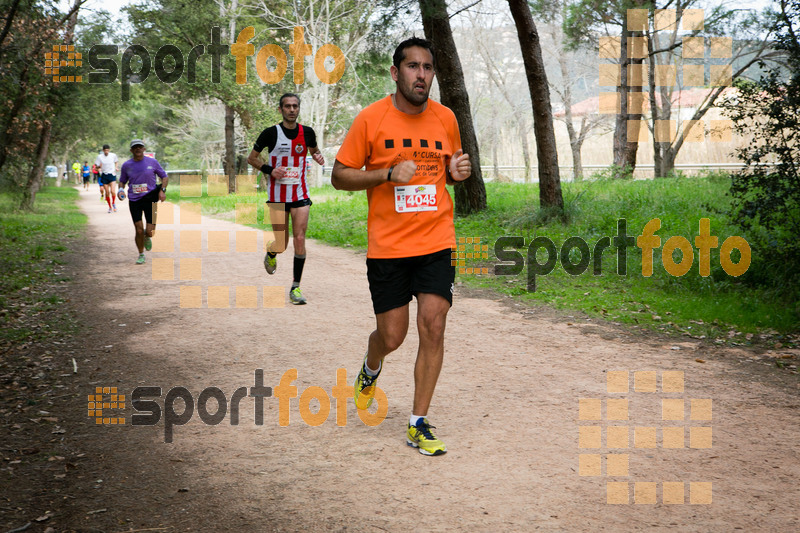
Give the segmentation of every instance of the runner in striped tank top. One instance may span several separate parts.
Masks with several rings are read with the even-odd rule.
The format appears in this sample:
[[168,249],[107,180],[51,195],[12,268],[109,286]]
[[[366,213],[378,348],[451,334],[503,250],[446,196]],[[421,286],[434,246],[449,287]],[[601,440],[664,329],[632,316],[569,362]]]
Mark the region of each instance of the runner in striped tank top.
[[[266,129],[260,134],[248,158],[248,163],[259,170],[267,177],[271,223],[274,232],[283,232],[284,239],[269,244],[263,261],[268,274],[274,274],[277,267],[277,254],[283,252],[288,245],[288,217],[291,217],[294,252],[293,282],[289,298],[294,305],[308,303],[299,288],[306,255],[305,236],[312,202],[309,196],[307,180],[307,158],[309,154],[319,165],[324,165],[324,159],[318,147],[314,130],[297,122],[300,104],[300,96],[287,92],[279,99],[279,106],[283,119],[281,123]],[[261,154],[266,147],[268,155],[266,163]]]

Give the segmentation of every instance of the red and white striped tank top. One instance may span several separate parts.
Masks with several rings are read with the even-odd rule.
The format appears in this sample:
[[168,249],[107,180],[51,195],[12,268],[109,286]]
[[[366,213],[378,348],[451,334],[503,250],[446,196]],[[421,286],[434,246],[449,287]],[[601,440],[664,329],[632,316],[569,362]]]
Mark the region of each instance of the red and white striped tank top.
[[303,126],[298,124],[298,133],[294,140],[288,139],[280,126],[277,126],[277,141],[275,146],[269,154],[269,165],[274,168],[283,167],[288,168],[284,178],[277,180],[270,175],[269,188],[269,202],[295,202],[309,197],[306,175],[306,158],[308,150],[305,140]]

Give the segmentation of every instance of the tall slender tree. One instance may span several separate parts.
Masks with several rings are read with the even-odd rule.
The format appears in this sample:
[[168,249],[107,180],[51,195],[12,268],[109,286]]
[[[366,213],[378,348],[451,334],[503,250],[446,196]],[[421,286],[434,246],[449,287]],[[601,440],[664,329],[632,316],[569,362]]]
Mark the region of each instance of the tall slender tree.
[[541,208],[550,208],[563,209],[563,199],[561,188],[552,112],[548,83],[543,61],[539,37],[529,6],[525,0],[507,0],[517,29],[533,109],[534,127],[537,149],[540,202]]
[[453,111],[459,124],[463,151],[469,155],[472,162],[472,175],[466,180],[455,185],[455,204],[456,212],[463,215],[483,210],[487,207],[485,187],[480,166],[480,156],[478,144],[474,129],[468,94],[466,88],[461,64],[452,34],[445,0],[420,0],[420,8],[425,36],[433,45],[436,56],[435,61],[442,103]]

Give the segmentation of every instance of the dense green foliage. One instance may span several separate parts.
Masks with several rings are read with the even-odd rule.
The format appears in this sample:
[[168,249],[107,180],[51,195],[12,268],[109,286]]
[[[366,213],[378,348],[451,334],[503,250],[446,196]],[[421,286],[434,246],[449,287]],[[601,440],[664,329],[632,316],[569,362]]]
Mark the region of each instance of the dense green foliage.
[[732,119],[738,132],[758,140],[736,151],[747,167],[741,172],[733,175],[731,191],[734,198],[734,217],[751,235],[753,247],[758,251],[752,274],[746,279],[758,285],[784,287],[793,292],[794,300],[800,299],[800,241],[796,238],[800,233],[800,43],[797,36],[800,31],[800,1],[783,2],[783,10],[778,16],[774,30],[777,36],[776,47],[785,52],[790,76],[783,70],[773,69],[758,81],[739,84],[737,98],[729,100],[724,109]]

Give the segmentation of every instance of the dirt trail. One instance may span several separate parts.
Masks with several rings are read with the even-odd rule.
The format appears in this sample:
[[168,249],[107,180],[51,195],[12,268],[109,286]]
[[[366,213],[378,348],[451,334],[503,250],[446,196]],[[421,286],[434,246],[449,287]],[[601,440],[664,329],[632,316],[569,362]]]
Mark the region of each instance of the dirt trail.
[[[800,463],[798,451],[798,379],[748,361],[747,352],[707,347],[696,342],[659,340],[590,321],[511,306],[500,299],[472,298],[458,290],[448,321],[444,366],[429,415],[450,450],[444,457],[426,458],[404,444],[404,433],[412,397],[412,371],[417,341],[415,325],[403,346],[388,357],[379,384],[388,397],[388,417],[373,428],[360,422],[351,398],[347,403],[347,426],[337,426],[333,389],[338,368],[345,368],[351,385],[373,323],[363,255],[309,241],[303,285],[309,304],[279,308],[180,309],[179,286],[290,286],[292,249],[279,258],[277,275],[268,278],[262,267],[262,253],[207,253],[207,231],[229,231],[232,250],[235,232],[252,229],[203,217],[201,226],[159,224],[159,231],[201,230],[203,240],[201,253],[175,252],[149,253],[147,266],[137,266],[127,202],[120,203],[120,212],[109,215],[94,190],[81,196],[81,206],[90,217],[91,241],[76,272],[73,302],[93,329],[86,340],[83,368],[92,368],[92,384],[115,386],[129,395],[136,386],[187,387],[196,400],[202,388],[218,386],[229,400],[235,389],[254,385],[254,370],[263,369],[265,386],[276,387],[285,371],[296,368],[298,395],[310,386],[321,386],[331,399],[331,414],[316,428],[302,421],[296,397],[291,399],[289,426],[279,427],[278,398],[264,400],[264,425],[254,425],[253,398],[241,399],[239,426],[230,425],[230,414],[217,426],[203,425],[196,411],[190,423],[174,428],[174,442],[164,443],[164,420],[152,427],[84,425],[80,431],[104,450],[99,460],[106,470],[101,490],[94,491],[95,505],[110,510],[85,521],[104,520],[104,532],[163,527],[165,531],[534,531],[733,531],[799,531]],[[608,450],[603,430],[601,448],[579,448],[579,426],[630,426],[630,448]],[[579,421],[579,399],[602,398],[605,417],[607,398],[629,398],[628,421]],[[634,392],[634,371],[656,371],[660,387],[663,371],[684,371],[683,393]],[[630,483],[630,504],[606,504],[606,481]],[[606,393],[606,371],[629,371],[629,394]],[[202,259],[202,281],[179,281],[179,263],[189,257]],[[629,454],[629,477],[608,477],[605,455]],[[690,482],[712,482],[713,503],[690,505]],[[152,280],[154,258],[174,258],[176,281]],[[662,398],[685,399],[684,420],[662,421]],[[685,427],[685,449],[662,448],[662,427]],[[602,455],[602,476],[579,476],[579,454]],[[685,482],[685,504],[663,504],[663,482]],[[712,421],[690,420],[690,399],[712,399]],[[712,448],[690,449],[690,427],[712,427]],[[633,427],[656,427],[656,448],[634,448]],[[634,504],[635,482],[655,482],[655,504]],[[639,485],[638,501],[646,501],[651,486]]]

